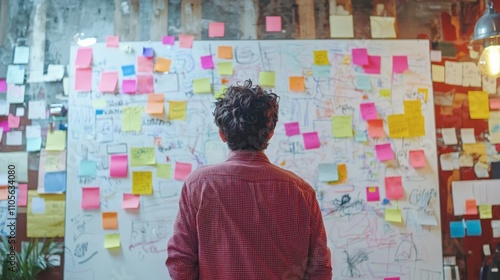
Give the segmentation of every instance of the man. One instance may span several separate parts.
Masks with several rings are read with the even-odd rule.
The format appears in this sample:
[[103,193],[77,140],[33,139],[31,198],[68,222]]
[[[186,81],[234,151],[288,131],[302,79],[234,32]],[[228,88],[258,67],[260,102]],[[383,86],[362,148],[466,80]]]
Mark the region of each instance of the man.
[[314,191],[311,186],[294,174],[271,164],[263,151],[267,148],[269,140],[273,135],[278,118],[278,95],[265,91],[259,86],[252,87],[252,83],[248,80],[241,86],[237,85],[229,87],[223,96],[217,99],[214,115],[221,139],[227,144],[231,152],[226,162],[197,169],[186,178],[181,194],[178,214],[175,222],[173,235],[168,243],[168,256],[166,263],[172,279],[221,279],[225,280],[242,279],[332,279],[330,251],[327,246],[326,235],[321,214]]

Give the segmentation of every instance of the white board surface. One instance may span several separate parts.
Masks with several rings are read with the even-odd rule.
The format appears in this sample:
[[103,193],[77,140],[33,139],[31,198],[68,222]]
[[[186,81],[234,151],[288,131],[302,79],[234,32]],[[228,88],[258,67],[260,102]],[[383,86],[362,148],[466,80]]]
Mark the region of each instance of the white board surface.
[[[403,279],[442,279],[442,250],[433,98],[428,41],[408,40],[281,40],[277,41],[194,41],[192,50],[163,45],[159,42],[120,43],[121,47],[130,45],[135,52],[127,53],[120,48],[107,48],[103,42],[93,45],[92,92],[74,92],[75,66],[70,64],[70,76],[66,221],[64,279],[169,279],[165,265],[167,241],[172,232],[172,224],[176,214],[182,181],[157,178],[155,166],[129,167],[129,177],[120,179],[109,178],[109,162],[111,153],[129,152],[133,147],[156,147],[156,163],[191,163],[193,168],[222,161],[229,152],[219,138],[212,116],[214,98],[212,94],[194,94],[192,80],[199,78],[209,78],[214,92],[219,90],[223,82],[230,84],[250,79],[258,84],[260,71],[273,71],[276,75],[276,85],[272,90],[280,95],[280,115],[275,134],[266,153],[272,162],[301,176],[316,190],[324,218],[332,260],[334,279],[383,279],[388,276]],[[141,132],[122,132],[121,112],[124,106],[146,106],[147,94],[128,95],[121,92],[122,65],[134,64],[143,47],[154,47],[156,57],[164,57],[173,60],[168,76],[155,73],[155,92],[164,94],[167,113],[169,101],[187,101],[186,121],[160,121],[143,112]],[[367,126],[360,113],[360,102],[374,102],[387,134],[387,115],[404,113],[403,100],[420,100],[425,121],[425,136],[410,138],[368,138],[368,142],[359,142],[353,138],[333,138],[331,116],[352,115],[353,129],[366,134]],[[131,193],[132,171],[151,171],[153,175],[153,195],[141,195],[139,210],[130,211],[121,209],[122,193]],[[380,201],[366,202],[366,187],[378,186],[381,200],[385,197],[384,180],[386,176],[402,176],[404,198],[384,206]],[[366,48],[369,56],[381,56],[381,74],[365,74],[362,67],[353,65],[351,53],[352,48]],[[337,184],[319,183],[317,170],[320,163],[346,164],[347,178]],[[301,133],[318,132],[321,148],[305,150],[302,135],[285,136],[284,124],[289,122],[299,122]],[[119,94],[101,94],[98,89],[101,71],[119,72]],[[100,209],[88,211],[81,209],[82,187],[100,186]],[[326,78],[315,77],[312,52],[316,50],[327,50],[329,59]],[[396,159],[385,163],[377,160],[374,146],[383,143],[390,143]],[[117,230],[104,230],[101,225],[101,214],[108,211],[118,211],[119,226]],[[428,166],[417,170],[409,165],[409,150],[424,150]],[[98,174],[94,177],[78,177],[78,168],[82,160],[95,161]],[[408,70],[402,74],[392,72],[392,56],[408,56]],[[121,248],[112,250],[104,249],[104,236],[109,233],[120,233]],[[290,76],[305,76],[306,92],[291,92],[288,83]],[[401,209],[403,221],[399,224],[384,220],[385,207]],[[218,62],[233,62],[234,75],[221,77],[217,74]],[[233,46],[233,59],[217,59],[217,46]],[[420,225],[419,214],[423,212],[431,213],[437,221],[437,226]],[[201,69],[200,56],[213,55],[215,70]],[[71,63],[75,62],[77,47],[71,47]],[[155,139],[161,141],[161,145],[155,146]],[[426,97],[420,89],[429,91]]]

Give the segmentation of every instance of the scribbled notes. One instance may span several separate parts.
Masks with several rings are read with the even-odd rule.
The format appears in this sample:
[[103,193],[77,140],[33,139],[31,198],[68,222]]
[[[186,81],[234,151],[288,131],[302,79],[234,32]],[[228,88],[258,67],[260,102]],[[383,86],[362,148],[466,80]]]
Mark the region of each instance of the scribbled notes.
[[343,115],[341,116],[332,116],[332,132],[334,137],[338,138],[351,137],[353,136],[352,123],[352,116]]
[[146,113],[154,115],[160,115],[164,114],[164,95],[162,94],[148,94],[148,102],[146,108]]
[[128,155],[126,154],[117,154],[115,155],[111,155],[110,162],[110,177],[115,178],[123,178],[128,176]]
[[298,122],[292,122],[288,123],[286,123],[284,124],[285,130],[285,132],[287,136],[299,135],[300,133],[300,127]]
[[124,132],[137,131],[141,131],[142,127],[142,117],[143,107],[141,106],[128,106],[123,108],[122,113],[122,131]]
[[156,163],[156,159],[155,148],[153,147],[142,147],[138,148],[131,148],[130,153],[130,165],[134,167],[136,166],[140,166],[155,165]]
[[469,91],[468,96],[470,116],[471,119],[488,119],[490,115],[489,106],[488,93],[484,91]]
[[223,59],[232,59],[233,57],[233,50],[232,46],[218,46],[217,52],[218,56],[218,58]]
[[409,153],[409,157],[410,165],[415,168],[422,168],[426,166],[427,165],[427,161],[426,159],[424,150],[410,150]]
[[99,209],[100,207],[100,188],[98,187],[83,187],[82,190],[82,198],[81,206],[83,210]]
[[401,138],[408,137],[409,135],[409,130],[407,118],[402,114],[398,114],[396,115],[389,115],[388,117],[389,137],[394,138]]
[[233,63],[231,62],[219,62],[217,65],[217,71],[220,76],[229,76],[233,75]]
[[103,212],[102,215],[102,225],[103,229],[118,229],[118,213],[116,212]]
[[171,164],[157,164],[156,169],[156,177],[164,179],[170,179],[171,177],[171,171],[172,169]]
[[186,118],[186,101],[169,101],[169,105],[168,118],[170,120],[185,120]]
[[122,208],[125,209],[135,209],[139,207],[140,200],[140,196],[139,195],[124,193],[122,199]]
[[360,109],[361,115],[363,120],[376,120],[377,118],[377,113],[376,109],[375,104],[374,102],[368,102],[364,103],[361,103],[360,105]]
[[379,201],[380,199],[379,188],[375,186],[373,187],[366,187],[366,194],[367,200],[368,202],[375,201]]
[[334,181],[338,181],[339,178],[337,164],[333,163],[320,163],[318,166],[318,181],[323,182]]
[[320,141],[317,132],[310,132],[306,133],[303,133],[304,148],[307,150],[308,149],[312,149],[319,148],[320,146]]
[[269,32],[281,32],[282,30],[282,20],[281,16],[266,16],[266,31]]
[[384,161],[393,160],[394,158],[394,154],[392,150],[391,145],[390,143],[386,143],[382,144],[376,144],[375,147],[376,154],[379,161]]
[[476,201],[475,199],[468,199],[466,200],[465,201],[465,214],[468,215],[474,215],[478,214],[477,208]]
[[177,162],[175,163],[174,178],[176,180],[183,180],[191,173],[192,169],[192,164],[190,163]]
[[139,194],[148,195],[152,194],[152,172],[148,171],[135,171],[137,172],[132,172],[132,193],[135,194]]
[[302,92],[305,91],[305,80],[303,76],[292,76],[290,77],[289,78],[289,87],[290,91],[298,92]]
[[318,51],[313,51],[314,64],[317,65],[329,65],[328,52],[325,50],[316,50]]
[[107,249],[121,248],[120,247],[120,234],[114,233],[112,234],[106,234],[105,237],[104,247]]
[[155,64],[154,69],[157,72],[169,72],[170,70],[171,64],[173,62],[169,59],[161,57],[158,57]]
[[465,237],[465,230],[464,223],[461,221],[453,221],[451,222],[450,223],[450,237],[453,238],[461,238]]
[[404,193],[401,176],[392,176],[390,177],[385,177],[385,183],[386,197],[389,199],[402,199],[404,195]]
[[193,92],[196,93],[209,93],[213,90],[212,89],[209,78],[201,78],[197,79],[193,79]]
[[399,223],[402,222],[402,217],[400,209],[385,208],[385,220],[391,222],[395,222]]
[[273,87],[275,86],[275,72],[259,72],[259,81],[260,85],[264,86]]

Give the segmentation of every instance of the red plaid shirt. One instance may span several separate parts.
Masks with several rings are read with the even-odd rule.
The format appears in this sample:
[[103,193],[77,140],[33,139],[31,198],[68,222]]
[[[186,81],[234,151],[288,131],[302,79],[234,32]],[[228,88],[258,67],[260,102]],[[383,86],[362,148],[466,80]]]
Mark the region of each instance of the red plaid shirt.
[[309,184],[292,173],[271,164],[263,152],[247,151],[233,151],[226,162],[196,169],[185,181],[179,203],[179,211],[175,222],[173,235],[168,242],[168,256],[166,263],[172,279],[221,279],[225,280],[240,279],[332,279],[331,260],[321,213],[314,191]]

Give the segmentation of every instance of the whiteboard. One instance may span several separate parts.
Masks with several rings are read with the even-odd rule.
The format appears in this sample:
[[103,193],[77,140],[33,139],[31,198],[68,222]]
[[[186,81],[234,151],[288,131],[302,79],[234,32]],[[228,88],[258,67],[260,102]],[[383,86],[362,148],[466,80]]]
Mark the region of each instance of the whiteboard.
[[[107,48],[103,42],[93,45],[92,92],[74,92],[76,46],[71,49],[69,110],[66,229],[64,279],[168,279],[168,273],[164,263],[166,259],[166,246],[177,210],[182,180],[156,178],[156,166],[129,167],[128,178],[116,179],[109,177],[110,154],[128,152],[135,147],[156,147],[156,163],[191,163],[193,168],[224,161],[229,151],[220,140],[213,119],[213,93],[193,94],[193,79],[209,78],[213,92],[219,91],[223,83],[230,84],[250,79],[257,85],[260,71],[275,71],[276,83],[273,90],[280,95],[280,115],[274,136],[266,152],[271,162],[301,176],[315,189],[322,211],[331,252],[334,279],[382,279],[387,276],[403,279],[442,279],[442,250],[433,98],[428,41],[414,40],[281,40],[277,41],[194,41],[192,49],[163,45],[159,42],[142,42],[120,43],[120,48]],[[186,120],[159,120],[142,113],[142,128],[140,132],[121,132],[121,113],[124,106],[146,106],[147,94],[125,94],[121,91],[122,65],[136,64],[137,56],[142,55],[143,47],[153,47],[156,56],[173,60],[169,74],[154,73],[154,92],[164,94],[167,113],[170,101],[187,101]],[[366,136],[367,122],[360,117],[360,102],[374,102],[387,134],[387,115],[404,113],[404,100],[420,100],[425,128],[425,136],[408,138],[370,138],[364,143],[356,137],[334,138],[332,134],[332,115],[351,115],[354,131]],[[132,171],[151,171],[153,175],[153,195],[141,195],[139,209],[133,211],[121,209],[122,194],[131,192],[131,175]],[[381,74],[366,74],[361,66],[353,65],[351,51],[355,48],[365,48],[370,56],[381,56]],[[318,167],[322,162],[346,166],[347,176],[336,183],[318,182]],[[402,176],[404,198],[383,206],[385,177]],[[285,136],[284,124],[289,122],[299,122],[301,133],[318,132],[321,147],[316,149],[304,149],[303,135]],[[119,72],[119,93],[103,94],[97,90],[101,72],[114,70]],[[100,186],[100,210],[85,211],[81,209],[82,187]],[[101,223],[101,212],[117,211],[119,223],[119,230],[103,230]],[[395,160],[380,162],[376,157],[374,145],[389,142],[395,155]],[[428,165],[415,170],[409,163],[409,150],[424,150]],[[78,169],[81,160],[96,162],[97,173],[96,177],[78,177]],[[330,65],[319,69],[312,64],[314,50],[327,50]],[[289,90],[289,76],[304,76],[306,89],[303,93]],[[402,73],[393,73],[392,56],[407,56],[408,70]],[[104,249],[104,236],[110,233],[120,233],[120,249]],[[387,222],[384,217],[385,208],[400,208],[402,223]],[[234,75],[218,76],[218,62],[233,62]],[[234,57],[230,59],[218,59],[217,46],[232,46]],[[380,201],[367,201],[366,187],[379,186]],[[201,69],[200,56],[212,55],[216,69]],[[437,222],[422,222],[423,217]],[[125,51],[128,46],[133,52]]]

